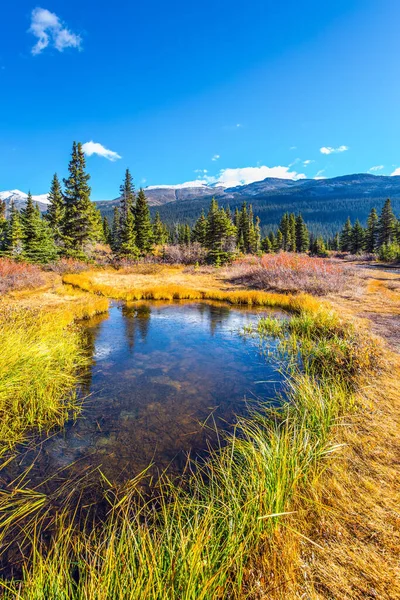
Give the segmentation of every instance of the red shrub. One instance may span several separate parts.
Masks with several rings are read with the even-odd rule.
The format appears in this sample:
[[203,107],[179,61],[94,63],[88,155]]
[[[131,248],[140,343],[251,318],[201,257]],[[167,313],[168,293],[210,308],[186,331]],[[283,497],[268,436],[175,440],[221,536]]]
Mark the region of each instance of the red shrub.
[[352,270],[325,258],[311,257],[305,254],[299,254],[282,252],[278,254],[265,254],[261,258],[253,257],[246,257],[235,262],[227,271],[227,275],[230,280],[258,289],[273,290],[284,292],[306,292],[319,295],[342,290],[347,286],[354,275]]
[[45,269],[59,274],[74,273],[79,273],[88,270],[92,266],[85,262],[70,258],[63,258],[53,263],[51,263],[45,266]]
[[45,284],[45,279],[42,271],[38,266],[27,263],[14,261],[3,257],[0,261],[0,294],[4,294],[10,291],[39,287]]

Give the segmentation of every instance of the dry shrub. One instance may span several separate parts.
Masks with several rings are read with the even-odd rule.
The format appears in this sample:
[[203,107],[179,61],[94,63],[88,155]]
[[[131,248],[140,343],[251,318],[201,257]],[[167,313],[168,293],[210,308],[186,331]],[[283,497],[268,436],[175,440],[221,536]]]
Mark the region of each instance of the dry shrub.
[[48,270],[62,275],[68,273],[80,273],[84,271],[88,270],[89,266],[86,262],[70,258],[63,258],[55,262],[51,263],[46,266],[46,270]]
[[162,261],[167,264],[181,264],[185,265],[196,264],[203,264],[206,258],[207,252],[199,243],[193,243],[186,246],[184,245],[169,245],[164,247],[162,257]]
[[39,287],[45,284],[45,279],[41,269],[37,266],[22,262],[17,262],[7,258],[2,258],[0,261],[0,295],[12,291]]
[[154,263],[148,262],[139,263],[134,261],[130,261],[124,260],[119,263],[119,270],[124,274],[149,275],[154,275],[159,274],[163,270],[163,266],[158,263]]
[[336,262],[323,258],[311,257],[305,254],[284,253],[265,255],[260,258],[254,257],[247,257],[235,261],[231,267],[226,270],[226,276],[230,281],[258,289],[273,290],[289,293],[301,291],[317,295],[323,295],[333,292],[343,291],[350,283],[354,283],[355,274],[351,268],[340,265]]

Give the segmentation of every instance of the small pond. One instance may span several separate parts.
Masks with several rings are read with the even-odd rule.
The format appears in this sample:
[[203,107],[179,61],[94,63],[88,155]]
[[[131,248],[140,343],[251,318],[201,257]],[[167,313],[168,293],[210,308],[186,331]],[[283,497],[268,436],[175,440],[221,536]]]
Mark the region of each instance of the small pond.
[[13,477],[35,461],[28,477],[31,487],[50,477],[59,483],[71,476],[99,467],[109,481],[118,482],[134,477],[151,463],[158,469],[171,468],[178,471],[183,468],[189,451],[199,453],[216,441],[215,428],[229,429],[238,414],[244,414],[249,403],[261,398],[273,399],[282,389],[282,378],[273,359],[261,355],[257,340],[241,335],[244,327],[266,314],[280,314],[273,310],[233,307],[222,303],[200,302],[137,302],[111,306],[109,312],[83,323],[87,334],[89,350],[93,357],[91,367],[84,378],[84,407],[78,418],[69,422],[63,430],[36,444],[34,450],[20,455],[8,475]]

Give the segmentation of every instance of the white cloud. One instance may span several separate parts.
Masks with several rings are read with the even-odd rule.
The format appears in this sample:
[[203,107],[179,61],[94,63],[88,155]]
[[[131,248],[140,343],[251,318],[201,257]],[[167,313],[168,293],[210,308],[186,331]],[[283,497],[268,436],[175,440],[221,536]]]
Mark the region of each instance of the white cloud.
[[369,169],[368,172],[376,172],[384,169],[384,165],[376,165],[378,166],[374,166]]
[[257,167],[229,168],[221,170],[217,177],[210,177],[206,178],[209,183],[213,183],[227,187],[234,187],[240,185],[244,185],[263,180],[267,178],[275,178],[296,180],[306,178],[305,174],[300,174],[295,171],[291,171],[290,167],[280,166],[271,167],[265,166],[259,166]]
[[102,144],[91,141],[83,144],[82,148],[84,152],[87,156],[91,156],[95,154],[113,162],[117,160],[123,158],[119,154],[106,148]]
[[211,160],[213,161],[217,161],[220,157],[220,156],[219,154],[215,154],[212,158]]
[[350,149],[348,148],[350,147],[343,145],[340,146],[336,148],[332,147],[322,147],[321,146],[320,151],[322,154],[329,155],[335,153],[341,153],[346,151]]
[[71,47],[80,49],[81,45],[81,37],[71,32],[62,22],[56,14],[49,11],[49,10],[37,7],[33,10],[31,16],[31,23],[29,32],[38,38],[38,40],[31,50],[33,55],[37,55],[50,45],[61,52],[66,48]]
[[307,166],[315,162],[314,160],[309,160],[311,159],[303,161],[303,166]]
[[327,178],[322,174],[326,171],[324,170],[320,170],[320,172],[319,170],[314,178],[314,180],[318,180],[325,179]]
[[396,170],[392,172],[391,175],[392,176],[400,176],[400,167],[399,167],[395,169]]
[[179,189],[184,188],[209,186],[226,188],[249,184],[254,182],[261,181],[267,178],[276,178],[294,180],[305,179],[307,175],[290,170],[290,167],[279,166],[273,167],[260,166],[256,167],[232,168],[222,169],[217,176],[209,176],[205,175],[201,178],[181,184],[175,185],[160,185],[150,186],[146,189],[163,188],[172,188]]
[[292,146],[288,149],[292,151],[297,149],[297,146]]

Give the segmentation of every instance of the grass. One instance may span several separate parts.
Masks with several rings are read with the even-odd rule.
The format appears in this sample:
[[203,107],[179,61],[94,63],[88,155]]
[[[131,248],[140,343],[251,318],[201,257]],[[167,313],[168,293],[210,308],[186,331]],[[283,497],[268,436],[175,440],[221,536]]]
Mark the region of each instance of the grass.
[[[109,490],[110,513],[101,527],[76,528],[63,511],[56,517],[55,536],[51,544],[41,535],[49,499],[32,497],[29,510],[31,527],[22,533],[33,538],[33,554],[25,556],[21,580],[3,581],[4,597],[28,600],[47,598],[62,599],[149,599],[204,600],[232,598],[285,598],[288,580],[296,577],[298,545],[304,523],[296,517],[304,510],[303,498],[308,496],[329,463],[328,458],[337,448],[334,434],[355,404],[355,390],[379,365],[379,347],[363,332],[345,322],[331,309],[307,296],[285,297],[279,300],[296,313],[291,321],[261,320],[257,332],[263,341],[271,334],[280,339],[282,353],[293,358],[288,380],[287,399],[278,410],[265,405],[255,406],[251,415],[238,421],[235,431],[221,448],[211,452],[209,458],[178,485],[163,476],[151,498],[141,497],[139,479],[127,483],[125,489]],[[236,292],[222,291],[223,298],[235,302],[254,301],[278,305],[278,295],[252,296],[253,292]],[[2,534],[12,535],[20,526],[19,512],[10,511],[10,496],[5,494],[1,498],[2,512],[7,514],[7,525]],[[110,291],[95,289],[88,275],[65,276],[67,282],[102,293]],[[297,367],[299,354],[303,368]],[[263,570],[256,568],[261,559]]]
[[88,361],[79,329],[70,324],[76,319],[86,318],[108,309],[108,301],[100,298],[88,298],[87,295],[72,292],[71,300],[50,308],[46,310],[40,309],[25,308],[14,302],[4,300],[0,305],[0,346],[2,350],[2,359],[0,363],[0,455],[25,439],[32,430],[46,431],[55,426],[63,425],[71,410],[77,409],[75,390],[79,379],[79,371]]
[[[110,273],[87,272],[80,274],[66,274],[63,278],[64,283],[94,294],[125,301],[148,300],[208,300],[223,301],[233,305],[246,305],[276,307],[295,312],[302,310],[312,310],[317,303],[310,295],[286,295],[246,289],[222,289],[213,286],[198,288],[183,284],[179,285],[173,282],[164,283],[156,283],[151,286],[148,285],[148,278],[143,278],[122,279],[125,285],[121,285],[121,278],[116,272],[114,276],[117,285],[102,281],[105,275],[110,277]],[[187,275],[191,284],[195,283],[195,277]],[[135,289],[129,285],[132,280],[133,284],[138,279]]]

